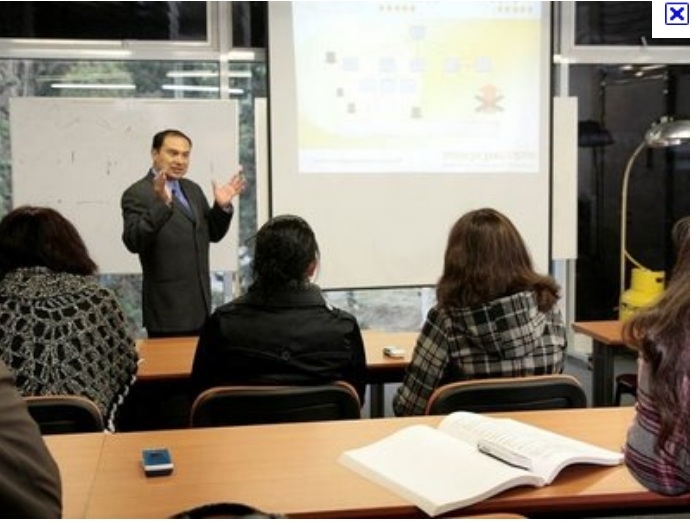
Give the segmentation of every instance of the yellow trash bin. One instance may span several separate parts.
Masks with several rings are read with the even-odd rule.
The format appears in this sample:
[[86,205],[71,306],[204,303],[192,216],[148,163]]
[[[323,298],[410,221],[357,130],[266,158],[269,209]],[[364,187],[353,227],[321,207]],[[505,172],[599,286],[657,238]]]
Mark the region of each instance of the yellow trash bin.
[[622,293],[619,311],[619,319],[623,321],[627,320],[636,311],[653,303],[664,290],[665,282],[665,271],[653,271],[641,268],[633,268],[631,275],[631,287]]

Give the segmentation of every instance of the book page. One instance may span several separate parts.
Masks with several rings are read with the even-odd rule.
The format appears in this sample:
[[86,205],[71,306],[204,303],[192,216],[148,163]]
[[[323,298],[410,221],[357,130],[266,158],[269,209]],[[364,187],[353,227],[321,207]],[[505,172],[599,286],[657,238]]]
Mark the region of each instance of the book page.
[[468,445],[434,427],[418,425],[405,428],[372,444],[344,452],[338,461],[352,470],[398,494],[432,516],[475,503],[510,488],[521,485],[540,486],[543,482],[538,476],[528,471],[513,467],[477,451],[475,446]]
[[623,454],[605,449],[510,419],[498,419],[468,412],[455,412],[445,417],[439,425],[439,429],[475,447],[480,440],[486,440],[530,460],[530,469],[544,479],[547,484],[551,483],[560,471],[568,465],[576,463],[587,463],[605,465],[616,465],[622,462]]

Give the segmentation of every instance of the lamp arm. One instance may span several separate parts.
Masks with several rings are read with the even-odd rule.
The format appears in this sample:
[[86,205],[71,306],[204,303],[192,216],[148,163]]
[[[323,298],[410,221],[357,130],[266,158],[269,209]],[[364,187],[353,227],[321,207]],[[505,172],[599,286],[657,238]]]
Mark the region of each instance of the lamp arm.
[[631,255],[629,251],[625,250],[626,260],[628,261],[637,267],[644,270],[651,270],[636,259]]
[[626,259],[627,255],[626,244],[628,190],[630,174],[634,161],[639,154],[647,145],[645,141],[639,144],[630,157],[623,172],[621,192],[621,224],[620,237],[621,241],[620,250],[620,296],[625,290]]

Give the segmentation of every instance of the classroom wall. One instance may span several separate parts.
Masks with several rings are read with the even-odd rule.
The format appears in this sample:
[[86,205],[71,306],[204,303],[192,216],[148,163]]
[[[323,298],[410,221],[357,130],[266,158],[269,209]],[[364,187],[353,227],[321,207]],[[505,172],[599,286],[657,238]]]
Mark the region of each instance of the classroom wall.
[[[193,68],[198,65],[221,64],[219,74],[210,81],[247,89],[245,97],[241,97],[241,114],[245,113],[247,101],[254,98],[248,92],[266,94],[265,78],[256,71],[262,67],[246,66],[252,62],[264,62],[262,49],[250,50],[247,54],[231,53],[231,40],[217,37],[229,33],[231,16],[222,15],[211,19],[213,38],[218,44],[217,48],[170,42],[156,45],[140,45],[136,42],[129,42],[125,49],[120,43],[101,43],[97,46],[71,43],[44,45],[40,42],[29,43],[0,41],[0,153],[0,214],[10,208],[12,187],[8,127],[8,97],[30,95],[59,96],[49,88],[49,83],[64,75],[72,80],[99,68],[101,64],[113,65],[124,64],[128,70],[136,71],[141,68],[163,68],[164,64],[180,69]],[[621,48],[594,45],[588,48],[564,46],[560,50],[559,61],[554,62],[556,82],[554,86],[555,94],[562,96],[577,95],[580,114],[586,102],[591,116],[600,116],[599,80],[596,74],[590,75],[582,81],[577,80],[576,91],[569,87],[571,73],[582,64],[589,64],[597,71],[601,64],[634,63],[644,64],[671,63],[686,64],[689,70],[689,48],[668,51],[660,48],[649,48],[644,55],[639,47]],[[386,297],[394,291],[389,289],[380,291],[355,291],[337,293],[351,310],[375,324],[397,323],[395,319],[380,312],[385,307],[371,302],[410,301]],[[556,10],[555,41],[560,43],[565,35],[573,34],[569,9],[574,7],[571,2],[552,2]],[[145,87],[140,83],[136,92],[123,96],[172,97],[207,96],[210,100],[225,94],[190,93],[175,95],[168,91],[156,91],[153,74]],[[241,122],[241,139],[240,154],[253,184],[254,159],[253,134],[245,131]],[[570,261],[555,261],[551,267],[566,291],[571,291],[570,280],[577,277],[578,267]],[[248,223],[238,242],[242,247],[257,225],[253,204],[247,203],[240,211],[240,221]],[[107,277],[108,283],[124,288],[137,286],[137,278]],[[253,68],[250,81],[229,77],[228,73],[244,72]],[[241,248],[240,273],[247,274],[248,252]],[[127,299],[133,321],[137,320],[137,303],[136,296]],[[689,80],[676,95],[689,101]],[[58,75],[49,79],[44,73],[54,64]],[[417,307],[417,289],[411,289],[411,295],[412,309]],[[218,301],[231,295],[227,289],[216,293]],[[567,310],[567,320],[574,316],[573,310]],[[89,96],[98,97],[104,93],[93,91]],[[625,124],[629,116],[627,112],[621,115]],[[419,309],[410,314],[419,318]],[[580,191],[589,190],[588,186],[580,186]],[[221,1],[215,8],[224,9]],[[255,196],[249,193],[242,201]],[[402,310],[397,310],[397,317],[402,316]],[[371,297],[377,292],[377,300]]]

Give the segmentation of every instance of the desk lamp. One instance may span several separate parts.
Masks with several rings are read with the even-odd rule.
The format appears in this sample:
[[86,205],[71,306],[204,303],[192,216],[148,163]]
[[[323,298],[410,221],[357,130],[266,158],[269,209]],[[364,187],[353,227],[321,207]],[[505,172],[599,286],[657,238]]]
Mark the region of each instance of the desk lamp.
[[[673,120],[668,117],[664,117],[658,122],[653,124],[646,133],[643,141],[639,144],[630,157],[623,173],[621,200],[621,233],[620,262],[620,319],[624,320],[629,316],[632,310],[632,305],[643,305],[652,300],[663,290],[664,272],[652,272],[646,269],[627,252],[626,241],[627,226],[626,226],[629,176],[634,162],[641,151],[646,148],[662,148],[680,145],[690,140],[690,120]],[[638,287],[639,297],[633,300],[633,295],[625,290],[625,283],[626,263],[628,259],[638,267],[633,269],[632,278],[633,287]]]

